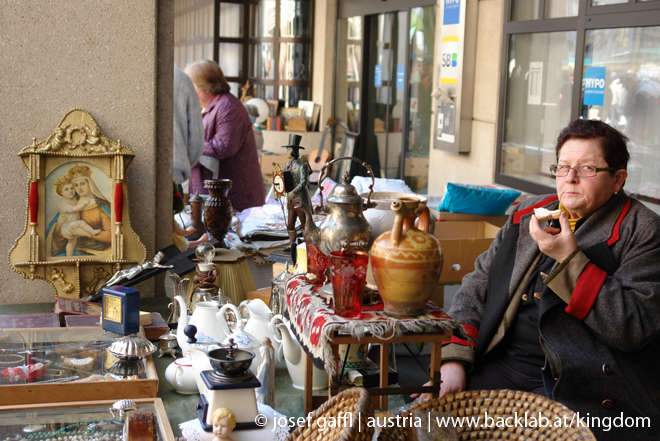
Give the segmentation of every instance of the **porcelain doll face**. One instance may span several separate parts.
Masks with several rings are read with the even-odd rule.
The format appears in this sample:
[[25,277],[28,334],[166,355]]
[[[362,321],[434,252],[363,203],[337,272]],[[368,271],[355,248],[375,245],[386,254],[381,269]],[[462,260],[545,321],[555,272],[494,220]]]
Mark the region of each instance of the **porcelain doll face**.
[[220,440],[227,439],[232,431],[231,426],[231,422],[229,417],[225,417],[218,420],[213,426],[213,433],[216,437],[216,438]]

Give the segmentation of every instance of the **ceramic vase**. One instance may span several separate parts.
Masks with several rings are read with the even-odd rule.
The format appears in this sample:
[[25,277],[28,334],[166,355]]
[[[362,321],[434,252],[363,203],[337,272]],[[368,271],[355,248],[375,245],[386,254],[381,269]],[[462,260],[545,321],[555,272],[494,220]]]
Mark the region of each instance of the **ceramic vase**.
[[210,237],[222,242],[229,229],[232,216],[232,204],[227,196],[233,182],[228,179],[216,179],[214,180],[205,180],[204,184],[206,189],[208,189],[210,197],[204,202],[204,221],[208,233]]
[[443,255],[439,241],[432,235],[427,232],[430,224],[430,217],[428,209],[425,205],[419,217],[419,229],[415,227],[416,211],[421,203],[415,198],[399,198],[391,204],[396,216],[392,230],[381,235],[375,240],[370,252],[373,273],[377,287],[384,304],[384,312],[396,316],[416,316],[422,314],[431,295],[436,286],[442,271]]

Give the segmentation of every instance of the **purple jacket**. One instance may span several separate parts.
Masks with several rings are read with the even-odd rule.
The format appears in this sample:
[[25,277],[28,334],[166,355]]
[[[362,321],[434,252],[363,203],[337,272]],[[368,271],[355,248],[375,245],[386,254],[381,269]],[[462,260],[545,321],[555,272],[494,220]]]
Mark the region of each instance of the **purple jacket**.
[[[250,207],[263,205],[265,200],[265,189],[259,163],[256,144],[251,121],[243,104],[235,97],[229,93],[214,96],[202,115],[205,134],[204,156],[215,158],[220,161],[218,179],[232,179],[232,187],[228,195],[234,210],[241,211]],[[204,188],[204,180],[213,178],[213,172],[202,165],[198,162],[192,169],[189,184],[189,194],[208,194],[208,190]]]

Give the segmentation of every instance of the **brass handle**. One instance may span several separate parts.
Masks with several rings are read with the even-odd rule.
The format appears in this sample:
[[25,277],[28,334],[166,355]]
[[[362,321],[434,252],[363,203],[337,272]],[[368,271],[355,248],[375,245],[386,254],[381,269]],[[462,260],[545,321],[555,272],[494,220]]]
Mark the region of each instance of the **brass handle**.
[[[372,181],[369,187],[369,193],[367,199],[367,201],[364,205],[364,209],[372,208],[376,207],[377,203],[371,202],[371,196],[373,192],[373,188],[375,184],[375,177],[372,170],[371,166],[365,162],[353,157],[340,157],[332,160],[323,166],[320,173],[318,182],[319,184],[320,208],[322,211],[323,207],[323,187],[322,183],[324,178],[325,178],[324,174],[329,167],[336,162],[343,160],[351,160],[359,163],[367,170],[371,177]],[[314,210],[318,212],[320,210]]]

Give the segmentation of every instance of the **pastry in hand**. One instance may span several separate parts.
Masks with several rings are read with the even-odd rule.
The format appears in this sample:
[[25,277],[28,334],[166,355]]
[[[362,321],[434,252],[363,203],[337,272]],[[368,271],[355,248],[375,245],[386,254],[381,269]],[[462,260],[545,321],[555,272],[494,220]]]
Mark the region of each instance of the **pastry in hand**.
[[551,211],[544,208],[535,208],[534,210],[534,214],[540,222],[541,221],[542,221],[554,219],[559,219],[562,212],[562,210],[557,210]]

